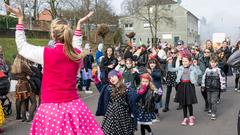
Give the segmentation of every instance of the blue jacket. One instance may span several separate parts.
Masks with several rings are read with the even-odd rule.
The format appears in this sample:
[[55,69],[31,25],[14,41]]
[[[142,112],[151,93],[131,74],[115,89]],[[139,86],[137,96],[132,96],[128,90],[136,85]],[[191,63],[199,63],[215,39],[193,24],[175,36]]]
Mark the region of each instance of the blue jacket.
[[162,77],[161,79],[162,74],[161,76],[161,70],[159,69],[154,69],[151,74],[151,76],[153,79],[153,83],[157,89],[161,87],[162,89],[162,85],[161,81]]
[[[108,104],[110,100],[111,89],[110,85],[104,85],[100,93],[96,114],[96,116],[104,116],[106,112],[108,105]],[[128,88],[127,95],[127,99],[130,110],[134,117],[134,123],[136,127],[137,125],[137,108],[138,110],[137,105],[138,95],[136,91],[137,90],[134,90],[130,88]]]
[[[201,75],[201,71],[199,67],[197,66],[193,66],[192,64],[189,68],[190,72],[190,80],[192,84],[197,84],[198,76]],[[181,66],[177,68],[173,68],[172,65],[173,64],[168,64],[168,67],[169,71],[173,72],[177,72],[177,77],[176,81],[178,84],[181,80],[181,76],[182,77],[184,71],[184,67],[182,66]]]
[[108,84],[104,84],[106,85],[103,85],[101,92],[100,90],[100,95],[98,100],[98,104],[97,107],[96,116],[104,116],[106,112],[107,108],[110,98],[111,89],[109,85]]
[[99,58],[103,56],[103,52],[102,52],[98,50],[96,53],[96,61],[97,65],[101,64],[99,62]]

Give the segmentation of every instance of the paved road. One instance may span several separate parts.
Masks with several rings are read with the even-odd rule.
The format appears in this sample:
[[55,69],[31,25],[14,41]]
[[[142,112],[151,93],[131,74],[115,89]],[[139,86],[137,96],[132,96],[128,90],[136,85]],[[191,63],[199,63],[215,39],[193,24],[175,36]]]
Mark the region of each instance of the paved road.
[[[240,93],[233,92],[233,78],[230,78],[228,82],[228,91],[222,94],[221,102],[218,106],[218,117],[216,121],[211,121],[207,115],[203,110],[204,106],[202,97],[199,88],[197,88],[197,94],[199,103],[194,106],[194,113],[196,117],[196,125],[193,127],[186,126],[186,127],[180,125],[183,115],[182,111],[176,111],[177,105],[171,101],[170,106],[170,111],[166,113],[161,112],[161,118],[160,122],[155,123],[152,125],[153,133],[156,135],[237,135],[236,127],[237,121],[237,113],[240,108]],[[26,123],[18,122],[14,120],[14,116],[10,116],[12,117],[7,118],[7,123],[3,126],[6,132],[3,134],[10,135],[26,135],[32,123]],[[83,94],[83,99],[93,112],[95,112],[98,95],[96,90],[94,94],[90,95]],[[100,123],[103,117],[96,117]],[[135,135],[140,135],[139,130]],[[172,93],[172,98],[174,95]]]

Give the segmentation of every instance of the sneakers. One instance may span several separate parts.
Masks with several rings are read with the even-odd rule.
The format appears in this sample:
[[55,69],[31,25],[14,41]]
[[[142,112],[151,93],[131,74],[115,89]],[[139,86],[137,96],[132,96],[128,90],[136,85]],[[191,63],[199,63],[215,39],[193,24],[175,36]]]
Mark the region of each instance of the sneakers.
[[221,100],[220,101],[220,97],[219,99],[218,97],[217,104],[219,104]]
[[184,118],[184,119],[181,124],[181,125],[186,126],[188,125],[189,119],[188,118]]
[[238,88],[235,88],[234,91],[237,92],[238,92]]
[[191,126],[194,126],[195,124],[195,117],[194,116],[190,116],[189,119],[189,123],[187,123]]
[[88,94],[92,94],[93,92],[94,91],[86,90],[85,89],[85,93]]
[[216,120],[216,114],[211,114],[211,120]]
[[212,112],[211,110],[208,110],[208,114],[209,116],[213,113]]

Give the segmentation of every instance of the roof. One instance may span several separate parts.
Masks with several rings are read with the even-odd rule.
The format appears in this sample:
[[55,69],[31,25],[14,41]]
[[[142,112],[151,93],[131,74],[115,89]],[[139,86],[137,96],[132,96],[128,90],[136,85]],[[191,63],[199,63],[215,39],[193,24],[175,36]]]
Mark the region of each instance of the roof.
[[174,0],[153,0],[147,5],[157,5],[155,4],[164,5],[170,4],[174,4],[178,3]]
[[191,15],[197,19],[198,21],[199,19],[199,18],[191,12],[182,6],[180,4],[179,7],[180,7],[184,10],[188,12],[187,13]]
[[[168,4],[170,5],[174,5],[179,7],[186,11],[186,12],[194,17],[198,20],[199,20],[199,18],[191,12],[182,6],[178,4],[177,5],[175,1],[174,3],[175,0],[174,1],[172,0],[166,0],[164,1],[173,1],[173,2],[173,4]],[[120,21],[122,19],[131,18],[135,16],[136,15],[131,15],[127,16],[124,16],[120,17]],[[167,4],[159,4],[162,5],[169,5]],[[153,0],[156,1],[160,1],[158,0]],[[166,2],[166,3],[167,3],[168,2]]]

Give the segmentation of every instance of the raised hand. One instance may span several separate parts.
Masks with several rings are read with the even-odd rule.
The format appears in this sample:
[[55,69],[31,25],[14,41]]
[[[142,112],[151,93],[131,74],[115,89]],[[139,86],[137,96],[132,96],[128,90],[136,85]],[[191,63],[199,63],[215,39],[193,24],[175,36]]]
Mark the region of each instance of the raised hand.
[[14,8],[6,4],[4,4],[5,7],[7,11],[8,11],[16,15],[17,18],[22,19],[23,19],[23,15],[21,10],[18,8]]
[[90,16],[91,17],[94,13],[94,11],[92,11],[88,13],[89,14],[79,20],[79,23],[82,23],[88,20]]
[[89,17],[91,17],[94,13],[94,11],[89,12],[85,17],[84,17],[79,20],[77,25],[77,29],[80,29],[81,28],[81,24],[89,19]]

